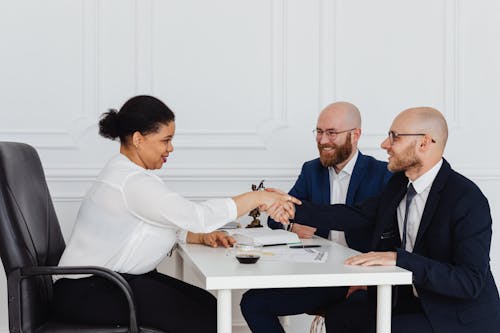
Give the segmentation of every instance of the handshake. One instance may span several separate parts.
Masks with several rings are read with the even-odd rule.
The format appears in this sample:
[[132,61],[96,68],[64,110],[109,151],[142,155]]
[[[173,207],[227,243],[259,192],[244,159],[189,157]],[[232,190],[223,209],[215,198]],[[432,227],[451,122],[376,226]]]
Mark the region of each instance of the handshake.
[[270,217],[279,222],[285,225],[290,224],[289,220],[294,218],[295,214],[295,205],[300,205],[301,201],[294,197],[280,190],[271,188],[267,188],[263,191],[257,192],[262,195],[262,204],[259,205],[259,210],[267,213]]

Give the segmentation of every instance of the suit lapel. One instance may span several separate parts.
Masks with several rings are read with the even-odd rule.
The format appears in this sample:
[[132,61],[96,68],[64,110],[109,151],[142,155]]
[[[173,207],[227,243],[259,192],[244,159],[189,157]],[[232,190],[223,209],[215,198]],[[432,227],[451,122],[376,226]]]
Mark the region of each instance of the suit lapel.
[[416,239],[415,241],[414,250],[418,250],[421,240],[431,222],[437,208],[438,208],[441,195],[441,191],[442,191],[447,181],[448,177],[451,172],[451,168],[447,161],[443,159],[443,163],[438,173],[431,186],[430,192],[425,205]]
[[326,167],[322,167],[321,170],[321,179],[320,184],[322,200],[322,203],[326,204],[330,204],[331,200],[330,199],[330,186],[331,182],[329,174],[329,169]]
[[346,204],[351,206],[355,204],[355,196],[361,183],[365,176],[366,172],[366,157],[359,152],[357,160],[353,169],[353,172],[351,176],[348,188],[346,200]]
[[374,232],[374,239],[373,248],[377,249],[383,233],[387,231],[393,230],[397,233],[397,237],[400,241],[398,224],[397,221],[397,208],[406,193],[408,180],[404,173],[394,174],[392,178],[399,178],[393,185],[391,180],[389,184],[387,185],[392,187],[386,192],[385,190],[382,198],[381,207],[382,212],[377,219],[377,220],[381,222],[377,222]]

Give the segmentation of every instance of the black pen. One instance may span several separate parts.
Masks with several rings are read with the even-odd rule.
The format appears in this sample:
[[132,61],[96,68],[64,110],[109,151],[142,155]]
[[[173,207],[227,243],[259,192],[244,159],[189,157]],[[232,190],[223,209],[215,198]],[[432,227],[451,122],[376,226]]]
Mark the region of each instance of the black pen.
[[314,248],[321,247],[321,245],[292,245],[288,247],[294,249],[309,248]]
[[265,247],[278,246],[287,245],[287,243],[276,243],[274,244],[264,244],[263,247]]

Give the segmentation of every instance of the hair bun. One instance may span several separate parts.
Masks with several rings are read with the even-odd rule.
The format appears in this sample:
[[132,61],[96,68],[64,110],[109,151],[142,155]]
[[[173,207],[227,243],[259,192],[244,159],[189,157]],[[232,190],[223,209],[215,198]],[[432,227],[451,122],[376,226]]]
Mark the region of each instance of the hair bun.
[[119,136],[119,117],[117,109],[109,109],[109,111],[102,114],[101,119],[99,122],[99,134],[104,137],[114,140]]

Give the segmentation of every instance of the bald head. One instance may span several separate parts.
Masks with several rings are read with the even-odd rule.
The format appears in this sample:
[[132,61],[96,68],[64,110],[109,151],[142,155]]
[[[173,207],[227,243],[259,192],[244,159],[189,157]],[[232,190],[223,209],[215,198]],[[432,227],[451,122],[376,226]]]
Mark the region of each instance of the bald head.
[[406,126],[408,130],[414,133],[422,133],[430,135],[436,142],[436,146],[440,148],[441,152],[444,150],[448,136],[448,130],[447,123],[443,115],[436,109],[429,107],[415,107],[403,111],[395,118],[394,122],[397,122]]
[[322,110],[318,118],[319,123],[321,118],[321,120],[327,120],[336,119],[338,123],[342,124],[341,128],[335,128],[339,130],[350,128],[361,128],[361,118],[360,113],[357,107],[349,102],[344,102],[342,101],[329,104]]
[[381,147],[387,151],[389,158],[388,169],[393,172],[397,172],[404,171],[406,176],[411,180],[415,180],[435,166],[442,158],[448,135],[448,130],[445,118],[438,110],[428,107],[417,107],[404,110],[394,119],[390,129],[391,133],[399,134],[398,136],[390,135],[382,142]]

